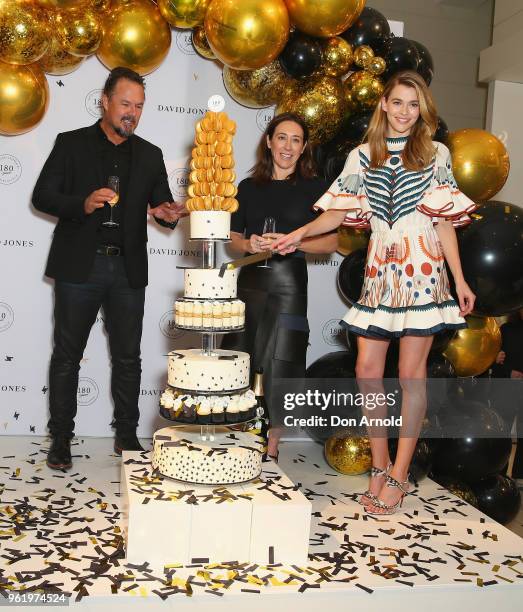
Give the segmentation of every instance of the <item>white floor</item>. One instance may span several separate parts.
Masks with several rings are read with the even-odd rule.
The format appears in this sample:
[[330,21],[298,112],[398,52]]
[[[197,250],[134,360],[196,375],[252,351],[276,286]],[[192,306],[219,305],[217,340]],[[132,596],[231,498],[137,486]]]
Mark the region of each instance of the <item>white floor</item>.
[[[110,606],[145,606],[162,610],[187,605],[193,609],[266,610],[269,604],[272,611],[316,610],[320,604],[338,611],[359,603],[368,610],[393,611],[423,605],[424,612],[435,610],[493,610],[520,610],[523,596],[523,539],[425,478],[416,494],[407,498],[402,514],[378,519],[365,515],[353,498],[366,487],[367,477],[348,477],[334,473],[324,461],[321,446],[314,443],[283,443],[280,455],[280,466],[313,504],[313,522],[310,537],[309,562],[306,567],[260,566],[237,563],[193,567],[174,565],[159,570],[146,564],[126,564],[120,527],[119,486],[121,459],[112,454],[112,439],[79,439],[73,447],[73,469],[66,473],[50,471],[45,465],[46,440],[40,438],[0,437],[0,594],[55,585],[58,590],[73,593],[71,602],[84,609],[106,610]],[[522,530],[522,514],[510,526]],[[270,478],[271,463],[267,463],[265,478]],[[176,529],[175,523],[164,528]]]

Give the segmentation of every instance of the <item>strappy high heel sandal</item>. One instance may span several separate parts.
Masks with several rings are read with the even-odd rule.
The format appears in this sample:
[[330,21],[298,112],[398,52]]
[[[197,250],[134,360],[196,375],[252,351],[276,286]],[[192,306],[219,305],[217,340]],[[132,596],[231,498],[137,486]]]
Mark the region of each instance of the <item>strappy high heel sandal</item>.
[[[373,504],[378,500],[377,496],[370,491],[368,488],[360,497],[357,501],[360,505],[365,506]],[[383,469],[378,468],[373,466],[371,469],[371,478],[376,477],[386,477],[392,467],[392,463],[389,461],[388,465]]]
[[[401,491],[401,495],[398,501],[394,504],[389,505],[378,498],[369,505],[365,506],[365,510],[368,514],[375,515],[392,515],[402,506],[405,496],[410,494],[410,474],[407,475],[407,479],[402,482],[396,480],[388,474],[386,476],[385,486],[393,488],[397,488]],[[373,511],[372,506],[373,506],[377,509]]]

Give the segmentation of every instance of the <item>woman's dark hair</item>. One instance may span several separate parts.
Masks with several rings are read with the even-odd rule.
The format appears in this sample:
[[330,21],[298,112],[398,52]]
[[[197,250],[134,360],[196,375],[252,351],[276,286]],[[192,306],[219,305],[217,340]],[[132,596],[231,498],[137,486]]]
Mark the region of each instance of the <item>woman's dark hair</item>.
[[145,89],[145,82],[142,76],[133,70],[126,67],[115,67],[110,73],[107,78],[102,92],[108,97],[110,97],[114,90],[119,80],[126,79],[141,85]]
[[309,141],[309,131],[307,126],[303,120],[299,116],[292,113],[283,113],[274,117],[267,127],[259,143],[257,150],[257,160],[250,172],[254,181],[259,182],[267,182],[271,180],[273,175],[273,160],[271,151],[267,144],[267,138],[272,139],[276,129],[282,122],[291,121],[297,124],[302,128],[303,134],[304,144],[307,144],[304,151],[298,160],[295,171],[288,179],[294,181],[299,178],[309,179],[315,177],[317,174],[312,151]]

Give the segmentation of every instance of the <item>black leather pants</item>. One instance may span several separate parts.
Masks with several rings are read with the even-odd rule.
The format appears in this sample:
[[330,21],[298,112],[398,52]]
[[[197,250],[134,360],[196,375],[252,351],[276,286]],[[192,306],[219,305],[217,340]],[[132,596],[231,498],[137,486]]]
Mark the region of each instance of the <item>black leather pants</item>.
[[[103,307],[105,326],[108,335],[112,364],[111,390],[114,402],[114,424],[118,433],[136,430],[139,418],[138,402],[141,374],[140,348],[144,307],[145,288],[135,289],[129,287],[122,257],[97,256],[90,276],[85,283],[55,282],[54,331],[54,347],[50,363],[49,382],[50,418],[48,425],[51,435],[72,438],[74,431],[74,421],[77,411],[77,392],[80,364],[91,328],[95,322],[99,309]],[[85,408],[90,410],[96,408],[95,404]]]
[[261,268],[253,265],[242,268],[239,276],[238,287],[238,298],[246,302],[246,325],[244,333],[226,334],[221,348],[245,351],[251,355],[251,379],[257,368],[262,367],[264,371],[263,382],[266,401],[272,426],[277,427],[282,425],[283,409],[271,396],[273,381],[277,378],[305,378],[307,345],[310,331],[307,320],[307,270],[304,258],[275,257],[269,260],[270,268]]

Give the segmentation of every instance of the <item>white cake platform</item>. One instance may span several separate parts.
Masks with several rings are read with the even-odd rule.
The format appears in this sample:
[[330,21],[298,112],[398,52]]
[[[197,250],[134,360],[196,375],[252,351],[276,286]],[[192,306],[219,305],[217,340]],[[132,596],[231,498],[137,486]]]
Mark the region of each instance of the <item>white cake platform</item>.
[[247,483],[232,485],[191,485],[153,473],[149,458],[138,452],[124,452],[122,462],[121,483],[123,528],[126,542],[127,561],[141,563],[145,557],[153,564],[165,565],[173,563],[212,563],[227,560],[265,564],[279,563],[300,565],[307,562],[311,514],[311,504],[284,473],[272,462],[267,463],[259,478]]
[[[84,438],[73,441],[73,468],[66,473],[51,471],[44,464],[49,442],[39,436],[0,438],[0,591],[30,592],[39,587],[54,588],[70,595],[71,605],[81,606],[82,612],[128,609],[209,611],[244,612],[317,612],[319,607],[334,612],[346,612],[348,608],[368,612],[399,612],[421,609],[425,612],[493,612],[520,612],[523,595],[523,540],[426,478],[415,496],[408,496],[401,514],[388,517],[367,517],[354,499],[356,492],[365,490],[368,478],[341,476],[325,464],[321,447],[313,443],[282,443],[279,463],[305,497],[313,503],[307,563],[303,565],[242,563],[230,558],[216,564],[194,563],[173,563],[158,569],[149,562],[151,550],[136,564],[125,559],[120,488],[121,458],[113,455],[113,438]],[[165,534],[177,528],[174,523],[165,526]],[[515,522],[523,523],[523,511]],[[229,509],[234,502],[223,502]]]

